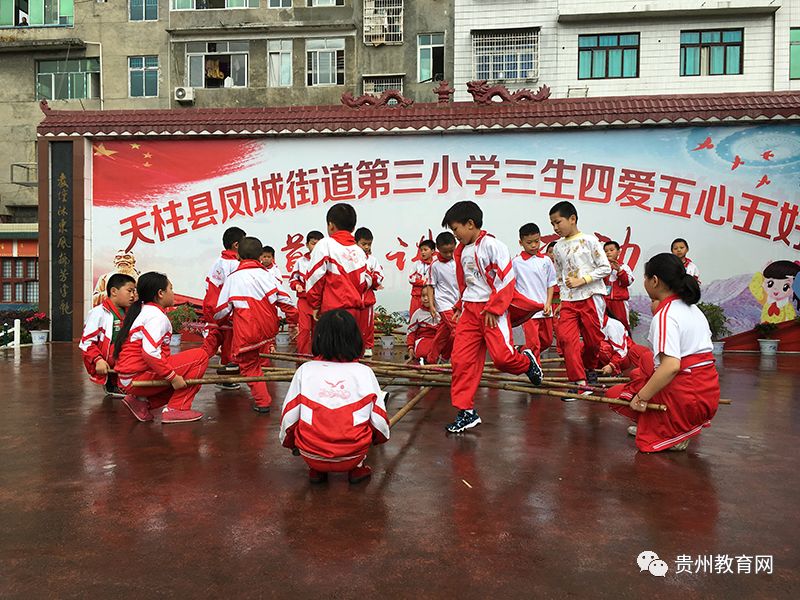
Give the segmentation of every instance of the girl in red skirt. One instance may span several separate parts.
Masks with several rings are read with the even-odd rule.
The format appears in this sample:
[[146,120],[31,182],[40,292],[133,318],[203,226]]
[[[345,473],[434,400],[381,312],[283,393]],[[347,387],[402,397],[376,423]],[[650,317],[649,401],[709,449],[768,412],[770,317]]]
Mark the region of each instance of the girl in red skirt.
[[[138,300],[128,309],[115,343],[116,368],[120,386],[127,395],[122,401],[139,421],[153,421],[152,410],[163,407],[162,424],[196,421],[202,418],[203,413],[192,409],[192,402],[199,389],[200,385],[187,385],[185,379],[203,377],[210,357],[214,355],[222,340],[220,329],[212,329],[201,347],[171,355],[170,346],[172,326],[164,310],[174,304],[173,286],[165,274],[150,271],[140,276],[137,284]],[[160,379],[168,381],[170,385],[155,387],[133,387],[133,381],[149,381]]]
[[[680,259],[671,254],[661,253],[650,259],[645,266],[645,290],[657,306],[651,324],[649,337],[654,353],[654,364],[646,363],[632,373],[630,382],[609,389],[607,396],[630,401],[630,407],[613,407],[620,413],[635,421],[637,425],[629,430],[636,435],[636,447],[642,452],[656,452],[666,450],[685,450],[690,439],[709,425],[717,410],[720,394],[718,375],[714,362],[709,325],[703,313],[695,306],[700,298],[699,285],[694,277],[688,274]],[[666,412],[645,409],[648,402],[667,405]]]

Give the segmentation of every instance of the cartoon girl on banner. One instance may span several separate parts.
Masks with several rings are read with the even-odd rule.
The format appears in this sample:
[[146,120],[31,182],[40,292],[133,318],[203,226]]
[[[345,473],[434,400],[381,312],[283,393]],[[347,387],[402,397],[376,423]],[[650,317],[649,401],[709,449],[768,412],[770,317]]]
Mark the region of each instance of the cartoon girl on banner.
[[800,305],[798,295],[800,280],[797,276],[800,271],[800,263],[786,260],[781,260],[770,263],[762,273],[755,273],[748,288],[754,297],[762,306],[760,322],[773,323],[780,323],[795,319],[797,315],[795,304]]

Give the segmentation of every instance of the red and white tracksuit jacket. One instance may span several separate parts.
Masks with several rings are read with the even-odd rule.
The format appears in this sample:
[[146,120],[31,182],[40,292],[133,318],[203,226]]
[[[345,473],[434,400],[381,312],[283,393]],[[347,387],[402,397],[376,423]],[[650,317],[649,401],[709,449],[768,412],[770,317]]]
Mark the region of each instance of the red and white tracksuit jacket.
[[[485,231],[481,231],[475,243],[469,245],[459,244],[455,250],[456,275],[459,286],[461,314],[457,323],[451,360],[453,372],[451,391],[451,404],[460,409],[473,409],[474,398],[483,370],[487,348],[496,367],[502,371],[517,374],[526,372],[530,364],[528,357],[515,352],[512,343],[510,308],[515,295],[515,282],[508,248]],[[490,313],[497,316],[497,327],[485,326],[485,313]]]
[[[239,267],[239,260],[237,252],[233,250],[223,250],[220,256],[211,267],[206,279],[206,288],[203,303],[203,320],[211,327],[218,327],[214,315],[218,302],[220,292],[227,277]],[[221,331],[221,364],[229,364],[232,360],[231,352],[232,332],[229,326],[224,326]]]
[[282,272],[278,266],[274,261],[272,266],[267,268],[267,270],[274,278],[282,283],[285,281],[284,277]]
[[435,316],[423,306],[412,315],[408,328],[407,339],[406,346],[414,350],[414,357],[427,359],[432,349],[434,340],[438,332],[441,319],[439,316]]
[[313,314],[307,299],[306,286],[306,278],[309,267],[311,253],[307,252],[296,261],[289,278],[289,286],[297,295],[298,325],[298,329],[296,341],[297,352],[300,354],[311,354],[311,343],[314,325]]
[[[220,293],[215,318],[220,323],[231,322],[233,328],[232,347],[233,357],[237,360],[242,376],[262,376],[262,366],[269,364],[268,359],[260,358],[260,349],[275,337],[279,329],[278,307],[287,315],[287,320],[297,317],[296,310],[289,293],[277,279],[257,260],[248,259],[241,261],[237,270],[228,276]],[[272,400],[265,382],[247,383],[257,406],[269,406]]]
[[409,312],[409,319],[421,306],[421,297],[422,291],[429,277],[429,272],[433,257],[427,261],[420,260],[414,264],[412,272],[409,276],[409,282],[412,286],[411,293],[411,300]]
[[694,305],[688,305],[673,295],[660,303],[651,323],[649,338],[653,346],[655,361],[642,364],[641,368],[633,371],[630,382],[612,388],[606,393],[609,397],[631,400],[636,393],[642,389],[659,365],[661,356],[672,357],[680,360],[680,371],[668,385],[652,397],[650,402],[664,404],[669,408],[666,412],[651,410],[641,413],[633,410],[629,407],[612,407],[618,412],[636,421],[637,425],[636,446],[642,452],[655,452],[664,450],[696,435],[705,427],[710,426],[710,421],[717,411],[720,394],[718,375],[712,350],[711,335],[707,321],[701,311]]
[[349,471],[363,461],[370,445],[386,442],[391,437],[383,393],[370,367],[359,363],[343,363],[314,360],[301,365],[295,372],[283,405],[279,439],[283,446],[298,449],[309,466],[320,471]]
[[365,276],[366,289],[364,295],[364,307],[360,312],[360,316],[358,324],[361,331],[365,349],[370,349],[374,347],[374,307],[376,303],[376,299],[375,292],[382,286],[384,279],[384,273],[382,267],[373,254],[367,257]]
[[606,324],[603,328],[604,339],[600,346],[599,359],[599,367],[611,365],[613,369],[613,374],[617,375],[634,368],[640,368],[644,362],[653,362],[653,355],[649,349],[635,343],[629,336],[627,330],[623,324],[615,319],[608,318]]
[[635,279],[629,266],[621,263],[618,270],[612,270],[611,274],[604,279],[607,291],[606,298],[606,303],[607,309],[613,313],[615,317],[621,321],[627,330],[629,327],[629,300],[630,296],[629,289]]
[[699,284],[700,282],[699,270],[696,265],[696,264],[687,257],[684,257],[682,262],[688,275],[692,276],[696,279]]
[[256,260],[247,259],[240,262],[238,269],[228,276],[220,293],[214,317],[218,323],[231,322],[233,327],[233,352],[235,356],[258,350],[277,334],[279,327],[278,308],[288,315],[296,313],[296,308],[287,290]]
[[200,389],[200,385],[191,385],[179,390],[174,390],[171,386],[153,387],[133,387],[131,382],[161,379],[172,381],[178,374],[186,379],[202,377],[207,367],[209,359],[216,351],[221,335],[218,329],[210,332],[202,347],[187,350],[171,356],[170,345],[172,331],[171,324],[162,307],[154,303],[147,303],[142,306],[140,313],[133,323],[127,339],[123,345],[115,366],[120,386],[127,393],[143,397],[148,397],[151,409],[167,405],[170,410],[187,410],[191,409],[193,399]]
[[[557,283],[555,270],[552,262],[547,255],[533,255],[523,251],[512,259],[517,294],[537,304],[544,304],[547,300],[549,289],[555,287]],[[531,350],[538,360],[541,352],[548,349],[552,341],[552,317],[539,312],[522,323],[526,348]]]
[[88,314],[85,322],[79,347],[82,353],[84,364],[92,382],[98,384],[106,384],[107,376],[96,374],[96,363],[101,359],[107,362],[110,367],[114,367],[113,344],[113,338],[119,330],[124,319],[124,311],[115,306],[109,298],[105,298],[100,305],[93,308]]
[[330,236],[319,241],[314,248],[310,258],[310,265],[306,277],[306,285],[307,299],[312,309],[318,310],[323,313],[333,309],[344,309],[349,311],[358,319],[358,312],[364,307],[364,296],[367,287],[366,278],[366,254],[356,243],[351,233],[346,231],[337,231]]

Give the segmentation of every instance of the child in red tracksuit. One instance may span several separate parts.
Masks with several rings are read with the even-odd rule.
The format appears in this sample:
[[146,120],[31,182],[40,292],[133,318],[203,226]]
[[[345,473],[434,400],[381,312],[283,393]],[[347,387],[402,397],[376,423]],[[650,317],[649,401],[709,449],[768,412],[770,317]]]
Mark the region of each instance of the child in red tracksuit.
[[617,319],[615,314],[609,310],[606,314],[606,324],[602,330],[605,338],[601,344],[599,354],[600,374],[607,376],[616,376],[637,368],[641,368],[642,364],[648,363],[652,364],[653,356],[650,350],[636,343],[629,337],[628,332],[621,320]]
[[483,372],[486,349],[499,370],[514,374],[525,373],[534,385],[541,384],[542,370],[530,349],[517,354],[512,344],[512,326],[509,311],[515,292],[513,271],[508,248],[482,229],[482,210],[473,201],[462,201],[454,204],[445,214],[442,225],[450,228],[460,243],[455,252],[456,272],[461,298],[456,308],[456,332],[451,360],[452,370],[451,402],[459,411],[455,421],[446,427],[448,433],[459,433],[480,424],[481,420],[474,408],[474,397]]
[[541,352],[549,348],[552,341],[552,303],[556,280],[555,270],[549,256],[539,254],[540,238],[540,229],[535,223],[527,223],[519,229],[519,242],[523,249],[521,253],[513,258],[512,262],[517,292],[532,301],[543,305],[543,310],[524,322],[522,326],[525,338],[525,347],[531,350],[538,360]]
[[[206,279],[206,288],[203,303],[203,318],[209,328],[217,328],[218,325],[214,319],[214,313],[218,304],[219,295],[227,276],[237,269],[239,264],[238,249],[239,242],[246,236],[245,232],[237,227],[230,227],[223,234],[223,243],[224,249],[221,255],[212,266]],[[231,354],[232,332],[228,326],[222,328],[221,361],[221,367],[217,372],[222,375],[239,373],[238,367],[233,363]],[[239,384],[220,384],[217,386],[226,389],[239,389]]]
[[[558,241],[554,249],[555,268],[560,287],[560,313],[556,326],[556,333],[562,345],[568,380],[584,386],[588,375],[592,382],[596,381],[597,358],[603,337],[601,329],[605,322],[605,297],[606,289],[603,279],[611,274],[611,268],[601,245],[595,236],[581,233],[577,226],[578,217],[574,204],[562,200],[550,209],[550,219],[555,231],[562,239]],[[581,337],[584,342],[581,350]],[[567,397],[565,401],[575,400]]]
[[374,307],[376,303],[375,291],[382,289],[384,278],[383,268],[372,253],[373,233],[367,228],[361,227],[356,230],[354,236],[357,244],[365,253],[367,257],[366,270],[366,290],[364,296],[364,307],[360,313],[359,325],[364,341],[364,357],[372,357],[374,346]]
[[323,314],[316,325],[312,351],[315,359],[300,366],[295,373],[284,401],[279,438],[283,446],[298,451],[309,467],[309,478],[312,483],[321,483],[327,480],[329,472],[347,472],[350,483],[357,483],[371,476],[371,468],[364,464],[370,446],[388,441],[390,432],[385,403],[385,393],[381,391],[376,377],[368,366],[355,362],[363,354],[361,335],[354,317],[345,310],[333,310]]
[[324,237],[321,232],[314,230],[308,233],[306,237],[306,245],[308,252],[298,259],[290,275],[289,282],[290,287],[297,295],[298,327],[296,342],[297,352],[301,354],[311,354],[311,342],[314,325],[312,310],[307,300],[306,287],[306,279],[310,264],[311,253],[317,243]]
[[[269,361],[259,356],[263,346],[277,334],[279,327],[278,306],[287,315],[287,319],[296,321],[296,310],[286,289],[263,265],[258,259],[262,248],[260,240],[253,237],[245,237],[239,244],[239,254],[241,261],[237,270],[229,275],[220,293],[215,314],[216,321],[222,325],[228,322],[232,323],[232,352],[243,376],[259,376],[263,374],[262,367],[268,365]],[[265,382],[248,383],[254,401],[253,410],[259,413],[269,413],[272,400]]]
[[437,332],[425,361],[430,364],[438,362],[440,356],[446,360],[450,360],[455,333],[454,308],[460,297],[454,255],[456,240],[451,232],[443,232],[436,236],[437,253],[431,264],[426,289],[428,296],[430,309],[432,314],[439,317]]
[[82,353],[85,367],[92,382],[103,386],[107,395],[122,397],[126,395],[118,388],[116,375],[108,372],[114,367],[113,346],[123,321],[125,312],[134,302],[136,295],[136,280],[130,275],[115,272],[106,282],[106,296],[99,305],[93,308],[87,315],[79,347]]
[[629,301],[630,296],[629,289],[634,280],[632,271],[628,265],[619,262],[620,246],[616,241],[608,241],[602,246],[613,272],[603,281],[606,285],[606,308],[615,314],[622,323],[626,330],[630,331],[629,318]]
[[[700,298],[700,289],[697,280],[687,272],[680,259],[671,254],[663,253],[652,257],[646,264],[644,286],[650,298],[658,303],[650,328],[649,338],[655,355],[654,361],[631,373],[631,382],[610,388],[606,396],[630,401],[630,407],[613,407],[620,413],[634,420],[637,424],[628,431],[636,436],[636,447],[643,452],[656,452],[666,450],[685,450],[691,437],[697,436],[704,427],[708,427],[718,408],[720,391],[709,325],[704,315],[696,305]],[[647,410],[647,402],[667,405],[667,411]]]
[[437,245],[431,240],[423,240],[419,245],[420,260],[413,265],[413,270],[409,278],[409,282],[412,286],[411,295],[411,301],[409,311],[409,319],[421,306],[421,298],[425,283],[429,277],[429,271]]
[[360,316],[360,312],[364,307],[364,297],[367,288],[366,265],[366,256],[362,249],[358,247],[352,234],[356,224],[356,211],[347,203],[336,203],[328,210],[326,218],[329,237],[319,240],[311,254],[306,286],[307,298],[315,319],[328,310],[343,309],[351,313],[357,321]]
[[422,306],[412,316],[408,325],[407,342],[407,352],[410,360],[420,359],[424,363],[431,352],[440,322],[441,318],[430,309],[430,300],[428,294],[423,294],[422,299]]
[[[164,310],[174,304],[174,294],[172,284],[163,273],[149,272],[140,276],[137,283],[138,298],[126,313],[115,344],[115,369],[118,374],[119,385],[127,394],[122,401],[139,421],[153,421],[151,410],[162,407],[162,424],[196,421],[202,418],[203,413],[192,409],[192,402],[199,389],[200,385],[187,385],[185,379],[200,378],[205,373],[209,360],[216,352],[221,342],[221,331],[216,328],[210,330],[201,348],[190,349],[172,356],[170,349],[172,326]],[[166,380],[169,384],[155,387],[136,387],[133,382]]]

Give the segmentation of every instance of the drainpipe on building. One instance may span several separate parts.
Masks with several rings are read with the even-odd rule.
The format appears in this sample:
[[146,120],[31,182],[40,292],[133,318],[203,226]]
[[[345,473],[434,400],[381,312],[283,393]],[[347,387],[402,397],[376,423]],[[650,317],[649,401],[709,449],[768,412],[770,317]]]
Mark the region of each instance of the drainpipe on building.
[[103,58],[102,43],[83,40],[85,44],[93,45],[97,45],[99,48],[99,55],[100,77],[100,109],[104,111],[104,83],[105,77],[103,71]]

